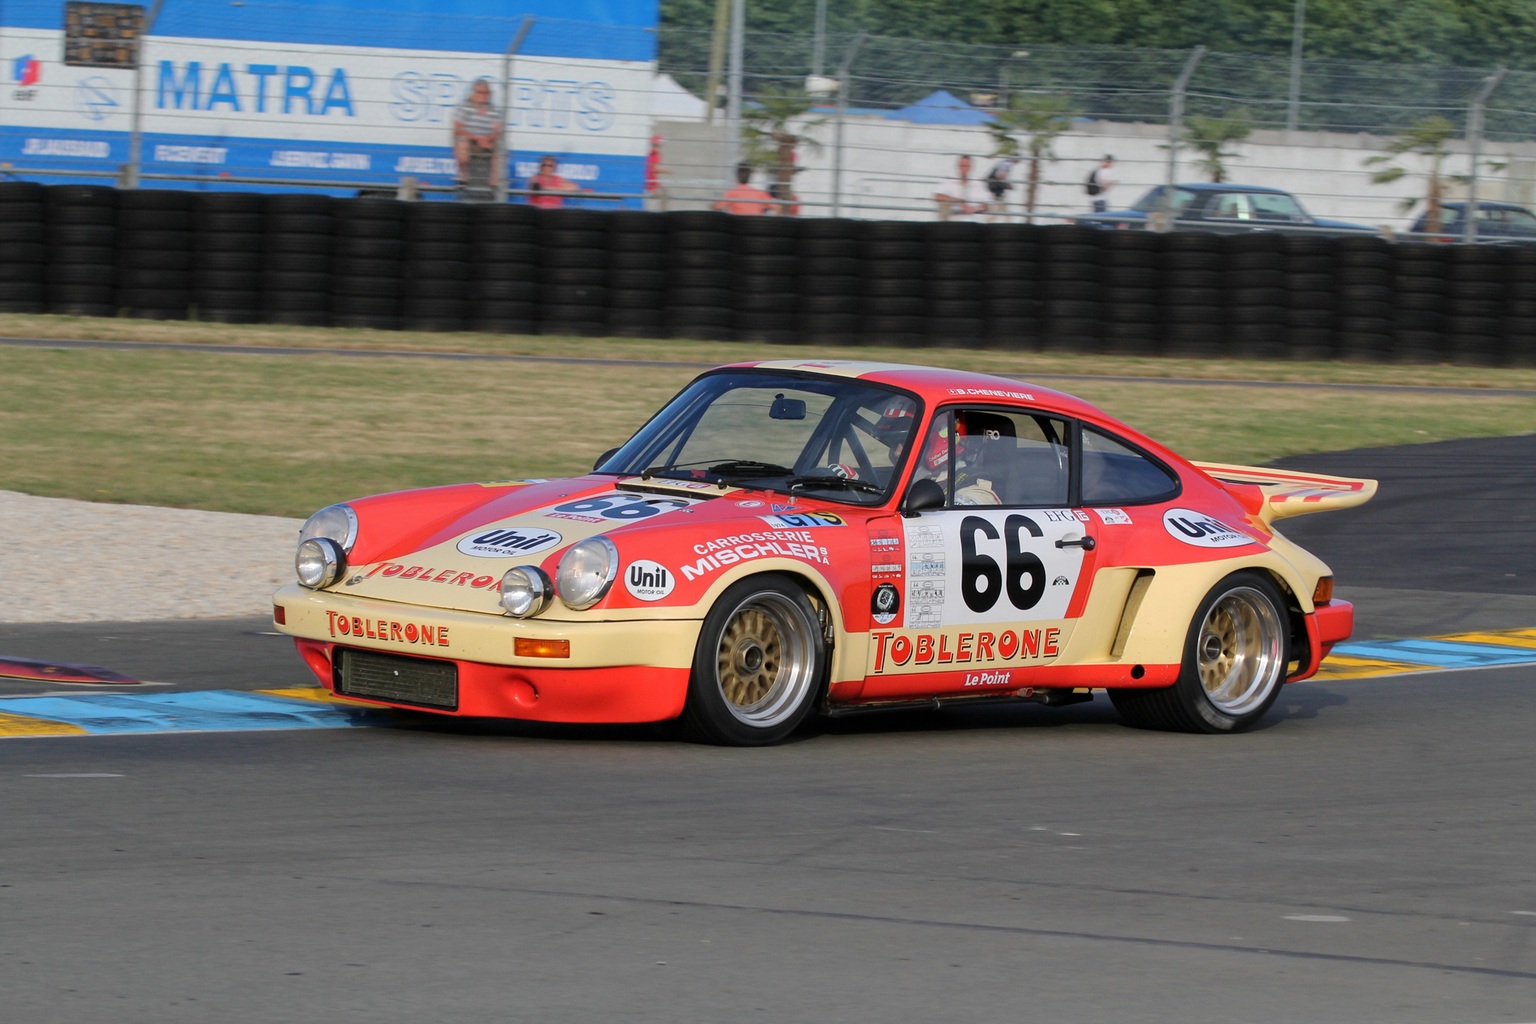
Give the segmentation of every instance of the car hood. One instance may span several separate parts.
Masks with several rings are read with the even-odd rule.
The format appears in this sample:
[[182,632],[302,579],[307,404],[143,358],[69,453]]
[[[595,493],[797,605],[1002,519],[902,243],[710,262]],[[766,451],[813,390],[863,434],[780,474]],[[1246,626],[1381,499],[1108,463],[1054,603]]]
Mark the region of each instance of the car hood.
[[[358,536],[344,577],[330,589],[338,593],[438,608],[499,613],[499,583],[506,570],[518,565],[539,565],[553,578],[560,557],[572,544],[599,535],[609,536],[619,550],[622,565],[664,557],[675,568],[699,541],[725,536],[754,536],[760,544],[778,544],[779,555],[824,563],[826,550],[807,543],[809,526],[842,525],[847,505],[708,483],[594,475],[565,480],[466,486],[377,496],[350,503],[358,517]],[[557,601],[551,608],[551,617],[572,614]]]

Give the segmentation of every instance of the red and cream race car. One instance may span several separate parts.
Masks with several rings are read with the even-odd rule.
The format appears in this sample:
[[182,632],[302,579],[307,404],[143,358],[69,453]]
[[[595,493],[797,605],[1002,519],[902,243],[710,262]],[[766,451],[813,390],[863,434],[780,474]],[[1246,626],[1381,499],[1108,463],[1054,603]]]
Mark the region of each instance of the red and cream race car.
[[636,723],[681,719],[696,739],[744,746],[784,740],[811,715],[984,701],[1080,702],[1105,689],[1124,721],[1140,727],[1217,733],[1253,727],[1274,703],[1283,682],[1306,678],[1353,627],[1353,606],[1335,598],[1328,566],[1275,531],[1277,518],[1362,504],[1375,493],[1375,481],[1190,462],[1076,397],[1011,379],[950,370],[859,362],[776,361],[731,365],[701,374],[621,447],[602,455],[592,472],[572,479],[463,484],[365,497],[319,510],[300,530],[294,583],[274,595],[274,617],[323,686],[349,699],[442,714],[572,723]]

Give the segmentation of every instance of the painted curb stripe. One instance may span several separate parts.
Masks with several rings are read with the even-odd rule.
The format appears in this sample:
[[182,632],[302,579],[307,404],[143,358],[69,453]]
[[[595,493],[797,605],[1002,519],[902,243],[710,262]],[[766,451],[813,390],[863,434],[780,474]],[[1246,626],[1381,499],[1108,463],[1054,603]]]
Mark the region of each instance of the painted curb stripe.
[[274,729],[339,728],[378,723],[356,710],[316,699],[292,699],[239,691],[196,691],[152,694],[98,694],[12,698],[0,701],[0,735],[137,734],[183,731],[228,731]]
[[1530,649],[1499,644],[1456,642],[1432,639],[1419,640],[1370,641],[1340,645],[1334,649],[1337,653],[1354,657],[1372,658],[1438,668],[1462,668],[1529,663],[1536,660],[1536,653]]
[[0,736],[38,736],[81,735],[85,734],[85,730],[70,724],[25,716],[0,713]]

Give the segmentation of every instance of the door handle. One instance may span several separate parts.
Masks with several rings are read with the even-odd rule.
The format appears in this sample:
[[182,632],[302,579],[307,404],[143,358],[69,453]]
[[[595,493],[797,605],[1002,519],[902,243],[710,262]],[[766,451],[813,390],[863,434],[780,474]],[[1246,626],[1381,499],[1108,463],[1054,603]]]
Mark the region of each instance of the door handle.
[[1070,546],[1077,546],[1086,551],[1093,551],[1096,547],[1096,540],[1091,536],[1083,536],[1083,537],[1072,539],[1064,538],[1056,541],[1056,547],[1063,548]]

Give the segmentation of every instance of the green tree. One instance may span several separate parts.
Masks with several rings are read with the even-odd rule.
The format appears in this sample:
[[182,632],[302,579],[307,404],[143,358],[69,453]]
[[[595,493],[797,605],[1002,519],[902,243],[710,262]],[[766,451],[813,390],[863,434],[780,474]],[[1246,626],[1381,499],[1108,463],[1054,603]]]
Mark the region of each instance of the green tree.
[[1218,118],[1213,117],[1191,116],[1184,120],[1185,131],[1184,142],[1200,154],[1197,163],[1214,184],[1226,181],[1226,161],[1237,158],[1238,154],[1225,148],[1228,144],[1241,142],[1251,134],[1252,126],[1245,112],[1236,112],[1230,116]]
[[[1388,145],[1385,153],[1366,158],[1364,165],[1382,168],[1371,175],[1372,182],[1378,184],[1393,183],[1413,173],[1393,160],[1408,154],[1425,156],[1429,162],[1424,200],[1427,214],[1426,230],[1432,233],[1440,231],[1442,224],[1442,206],[1447,178],[1443,170],[1445,160],[1452,154],[1446,144],[1460,133],[1457,126],[1446,118],[1436,115],[1421,120]],[[1405,213],[1415,205],[1416,199],[1408,198],[1400,205]]]
[[808,133],[825,122],[824,117],[808,117],[815,101],[806,92],[787,85],[775,83],[764,87],[742,111],[743,161],[751,166],[768,170],[776,186],[775,194],[792,192],[792,178],[801,170],[796,161],[797,149],[803,145],[812,150],[819,148],[819,143]]
[[1009,95],[1005,106],[996,112],[993,120],[986,125],[994,144],[994,156],[1020,158],[1026,165],[1026,181],[1024,208],[1026,222],[1032,221],[1035,208],[1043,163],[1054,159],[1053,140],[1071,125],[1072,103],[1067,95],[1015,92]]

